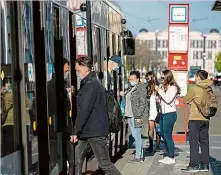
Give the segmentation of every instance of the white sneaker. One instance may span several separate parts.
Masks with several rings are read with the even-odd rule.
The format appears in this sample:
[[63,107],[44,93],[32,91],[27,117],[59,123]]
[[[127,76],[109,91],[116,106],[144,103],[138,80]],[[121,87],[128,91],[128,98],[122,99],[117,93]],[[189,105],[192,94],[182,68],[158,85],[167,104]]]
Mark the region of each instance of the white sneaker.
[[176,159],[167,157],[167,159],[161,161],[161,163],[169,165],[170,164],[175,164],[175,160]]
[[158,161],[159,162],[161,163],[167,160],[169,157],[164,157],[164,158]]

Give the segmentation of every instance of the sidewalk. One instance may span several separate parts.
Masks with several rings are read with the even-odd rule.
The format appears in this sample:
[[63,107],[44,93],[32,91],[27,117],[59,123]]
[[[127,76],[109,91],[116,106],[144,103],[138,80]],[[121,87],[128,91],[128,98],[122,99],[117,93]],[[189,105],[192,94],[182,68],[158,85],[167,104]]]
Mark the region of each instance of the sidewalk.
[[[164,164],[157,162],[163,157],[161,152],[156,153],[154,156],[151,156],[146,154],[144,163],[131,163],[130,160],[131,159],[133,155],[132,156],[133,149],[128,149],[126,153],[124,154],[122,159],[121,159],[115,164],[120,171],[121,171],[123,175],[172,175],[191,174],[189,173],[182,173],[179,169],[183,168],[188,165],[189,161],[189,145],[187,142],[186,144],[182,144],[176,145],[176,155],[175,160],[176,158],[176,164],[172,165],[164,165]],[[210,136],[210,162],[210,172],[204,173],[195,173],[193,174],[201,175],[205,175],[209,174],[214,175],[221,175],[221,135],[217,135],[215,136]],[[144,139],[144,143],[148,142]]]

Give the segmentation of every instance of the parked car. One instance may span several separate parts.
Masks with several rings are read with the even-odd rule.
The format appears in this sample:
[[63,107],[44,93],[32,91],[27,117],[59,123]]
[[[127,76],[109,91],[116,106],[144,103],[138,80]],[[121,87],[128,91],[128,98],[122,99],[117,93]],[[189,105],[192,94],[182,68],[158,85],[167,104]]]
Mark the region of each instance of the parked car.
[[217,75],[219,76],[215,76],[213,80],[215,86],[220,86],[221,84],[221,75]]

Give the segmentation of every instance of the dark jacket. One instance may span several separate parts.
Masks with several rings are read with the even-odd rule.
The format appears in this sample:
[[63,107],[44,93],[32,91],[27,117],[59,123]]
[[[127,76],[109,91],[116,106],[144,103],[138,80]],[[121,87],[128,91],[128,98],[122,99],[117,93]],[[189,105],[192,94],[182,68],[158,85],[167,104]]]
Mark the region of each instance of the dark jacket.
[[107,112],[106,101],[105,89],[97,79],[95,74],[96,73],[92,72],[84,78],[81,82],[80,88],[77,95],[77,115],[75,123],[74,135],[76,135],[80,138],[85,138],[101,136],[107,136],[109,132],[109,124]]
[[[63,116],[59,116],[57,115],[56,96],[56,90],[55,77],[54,77],[48,82],[47,86],[48,94],[48,114],[52,119],[52,121],[51,126],[49,123],[49,130],[50,134],[49,135],[51,139],[57,139],[57,125],[58,117],[62,117],[66,122],[66,131],[67,139],[69,140],[70,135],[73,131],[73,125],[72,118],[70,118],[70,114],[71,106],[70,101],[67,90],[64,87],[64,110],[65,108]],[[66,116],[66,120],[65,118]]]

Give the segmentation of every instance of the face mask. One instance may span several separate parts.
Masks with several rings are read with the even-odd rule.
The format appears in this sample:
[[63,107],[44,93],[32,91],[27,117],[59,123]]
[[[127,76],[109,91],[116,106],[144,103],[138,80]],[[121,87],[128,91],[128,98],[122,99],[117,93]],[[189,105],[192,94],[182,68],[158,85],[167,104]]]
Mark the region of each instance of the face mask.
[[119,70],[119,66],[115,66],[113,69],[114,71],[118,71]]
[[137,83],[138,82],[131,81],[130,83],[133,88]]
[[78,79],[80,79],[80,82],[84,77],[81,76],[79,72],[76,73]]
[[145,78],[143,82],[146,83],[147,83],[147,80]]
[[68,79],[69,72],[68,71],[64,73],[64,80]]

